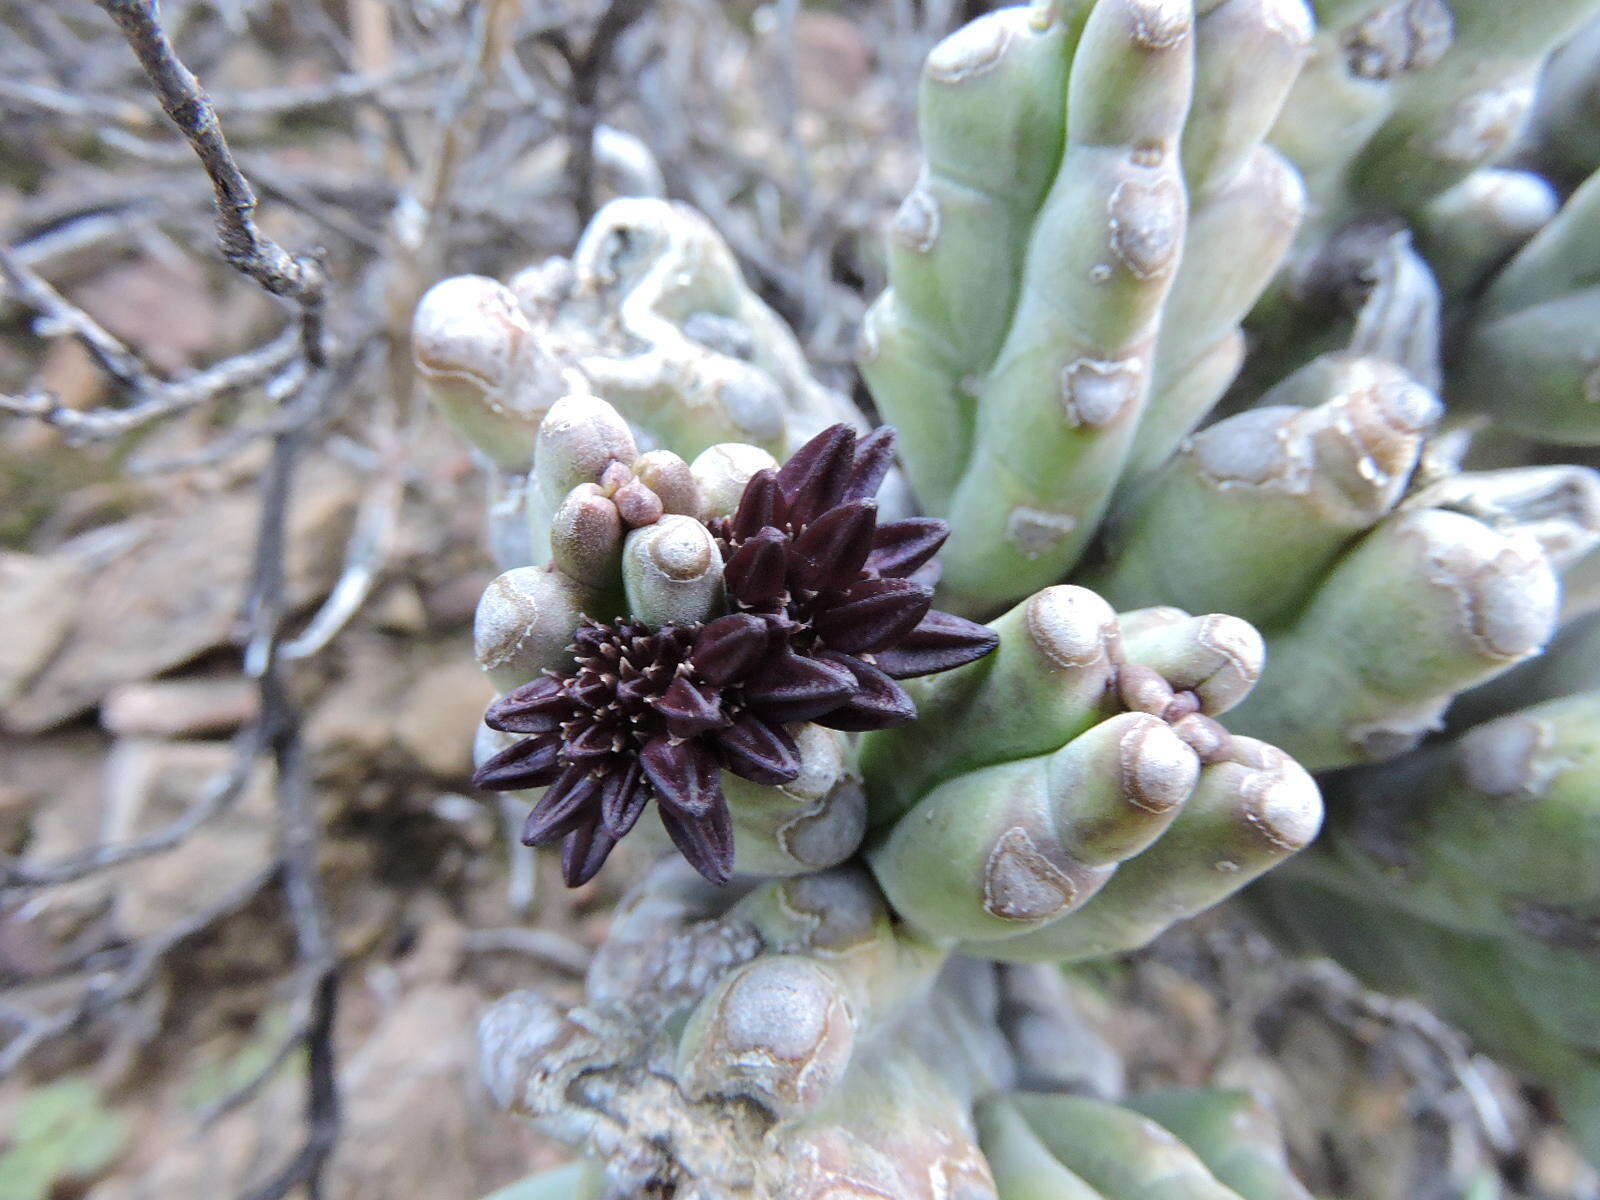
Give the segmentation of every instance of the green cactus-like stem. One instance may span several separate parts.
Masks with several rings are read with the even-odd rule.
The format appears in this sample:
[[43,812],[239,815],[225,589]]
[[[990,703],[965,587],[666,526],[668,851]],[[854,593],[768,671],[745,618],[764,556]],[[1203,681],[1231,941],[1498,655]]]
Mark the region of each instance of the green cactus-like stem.
[[1226,390],[1238,365],[1237,327],[1284,258],[1303,216],[1304,192],[1297,172],[1282,155],[1262,143],[1305,60],[1311,37],[1311,19],[1302,0],[1227,0],[1202,12],[1195,24],[1195,93],[1182,139],[1181,161],[1191,206],[1183,256],[1163,311],[1150,391],[1127,468],[1128,479],[1137,479],[1160,465]]
[[871,791],[873,825],[884,825],[900,816],[938,783],[977,768],[1051,752],[1116,710],[1110,691],[1121,639],[1114,612],[1100,597],[1081,587],[1062,585],[1039,592],[992,623],[1001,640],[994,655],[936,677],[913,690],[920,716],[912,728],[871,733],[862,740],[861,765]]
[[[1423,436],[1443,411],[1435,398],[1387,362],[1331,355],[1304,368],[1263,399],[1266,406],[1226,419],[1197,435],[1115,528],[1105,566],[1089,576],[1094,586],[1122,608],[1167,602],[1195,610],[1233,613],[1257,625],[1274,626],[1297,611],[1353,536],[1376,522],[1399,500],[1418,458]],[[1315,407],[1285,407],[1288,401]]]
[[1172,923],[1208,908],[1310,843],[1320,825],[1322,808],[1316,783],[1283,752],[1248,738],[1232,737],[1225,752],[1203,766],[1197,783],[1168,830],[1148,849],[1120,865],[1107,884],[1080,909],[1033,932],[984,945],[981,952],[1004,961],[1076,961],[1127,951],[1144,945]]
[[976,1117],[982,1147],[992,1169],[1001,1200],[1104,1200],[1103,1195],[1056,1157],[1026,1119],[1008,1099],[996,1098],[980,1105]]
[[1405,78],[1398,88],[1394,110],[1352,163],[1349,178],[1354,197],[1410,212],[1456,183],[1511,144],[1527,111],[1529,84],[1540,61],[1598,8],[1594,0],[1527,0],[1512,7],[1495,0],[1453,0],[1450,5],[1451,45],[1435,67]]
[[1600,318],[1600,179],[1599,174],[1584,183],[1559,212],[1494,278],[1478,307],[1451,376],[1453,393],[1515,430],[1532,436],[1586,444],[1600,443],[1600,370],[1593,360],[1593,331]]
[[692,627],[719,614],[725,606],[722,554],[708,527],[691,517],[671,514],[627,534],[622,553],[622,575],[629,614],[651,625],[669,624]]
[[862,370],[887,420],[897,425],[908,474],[927,511],[944,513],[969,455],[978,381],[993,361],[1006,335],[1006,319],[1015,306],[1021,278],[1021,247],[1062,152],[1066,73],[1088,4],[1074,2],[1058,13],[1045,4],[1000,9],[966,26],[936,47],[923,70],[918,109],[926,172],[894,218],[888,243],[891,287],[865,317]]
[[[1549,906],[1582,909],[1600,904],[1600,886],[1593,866],[1600,861],[1600,806],[1595,789],[1600,755],[1600,692],[1589,692],[1546,702],[1477,727],[1450,746],[1421,751],[1377,776],[1371,767],[1336,781],[1329,792],[1334,811],[1352,810],[1334,824],[1332,842],[1306,870],[1333,887],[1372,894],[1423,919],[1463,932],[1515,937],[1530,918],[1521,910]],[[1376,812],[1385,802],[1393,808],[1389,830],[1364,828],[1356,816]],[[1388,876],[1396,856],[1406,864],[1402,882]]]
[[[1100,0],[1084,20],[1083,4],[1004,9],[956,33],[929,56],[922,111],[929,169],[897,215],[891,244],[890,288],[869,313],[863,336],[862,369],[886,416],[901,428],[907,469],[928,510],[950,516],[954,534],[944,556],[946,587],[970,608],[991,607],[1055,580],[1076,560],[1117,479],[1149,387],[1158,316],[1180,256],[1186,204],[1176,158],[1192,76],[1192,14],[1181,0]],[[1225,161],[1238,131],[1219,130],[1217,156]]]
[[513,293],[498,282],[481,276],[460,276],[440,282],[424,295],[414,316],[412,335],[414,361],[429,396],[458,432],[494,463],[509,470],[526,471],[531,464],[534,441],[540,420],[565,389],[557,365],[543,352]]
[[1372,987],[1421,996],[1491,1053],[1551,1087],[1589,1155],[1600,1152],[1600,1034],[1594,1022],[1596,918],[1600,911],[1600,791],[1600,691],[1545,702],[1475,728],[1451,744],[1431,745],[1382,771],[1366,768],[1335,777],[1330,784],[1330,830],[1323,844],[1250,893],[1250,905],[1281,940],[1331,955]]
[[792,732],[799,752],[800,772],[797,778],[776,788],[755,784],[724,771],[722,783],[733,820],[736,872],[754,876],[787,876],[833,867],[859,848],[866,824],[865,794],[848,761],[849,749],[842,734],[809,723],[795,726]]
[[1229,722],[1234,729],[1279,744],[1312,770],[1392,757],[1410,746],[1437,723],[1454,693],[1490,678],[1541,650],[1554,630],[1559,590],[1556,576],[1538,543],[1526,534],[1499,532],[1461,513],[1433,508],[1400,512],[1377,527],[1335,566],[1293,626],[1268,640],[1269,672]]
[[997,602],[1056,580],[1075,562],[1102,514],[1122,467],[1148,391],[1158,319],[1182,250],[1186,204],[1175,158],[1192,79],[1191,14],[1177,0],[1103,0],[1092,10],[1074,57],[1068,88],[1066,139],[1059,170],[1032,226],[1015,314],[993,367],[982,380],[972,456],[949,508],[953,534],[943,556],[945,584],[952,593],[976,604]]
[[1138,1094],[1127,1101],[1127,1107],[1150,1118],[1180,1138],[1201,1159],[1219,1181],[1237,1193],[1244,1200],[1311,1200],[1311,1195],[1290,1172],[1274,1120],[1248,1092],[1227,1090],[1175,1088]]
[[1419,217],[1419,243],[1446,297],[1460,298],[1474,291],[1556,215],[1561,201],[1547,180],[1527,170],[1481,169],[1430,201]]
[[957,778],[937,788],[895,826],[871,860],[875,874],[898,912],[936,937],[979,941],[1005,937],[1061,918],[1090,899],[1123,860],[1141,851],[1162,833],[1188,797],[1199,771],[1199,758],[1165,723],[1145,713],[1125,713],[1096,725],[1050,756],[1002,764]]
[[1219,1182],[1198,1156],[1153,1121],[1118,1105],[1086,1097],[1017,1093],[1006,1101],[1051,1154],[1108,1200],[1240,1200],[1237,1194]]
[[1600,127],[1600,19],[1592,19],[1551,56],[1542,69],[1526,136],[1533,149],[1532,156],[1542,170],[1567,186],[1574,185],[1600,167],[1600,150],[1593,132]]
[[1241,350],[1235,343],[1239,325],[1281,264],[1299,224],[1304,204],[1302,185],[1293,167],[1272,149],[1262,146],[1242,171],[1231,180],[1193,203],[1183,257],[1164,308],[1149,398],[1126,469],[1126,479],[1135,482],[1160,466],[1208,413],[1231,384]]
[[544,670],[564,668],[570,661],[569,645],[583,615],[601,615],[594,594],[552,567],[522,567],[506,572],[492,581],[480,600],[475,617],[474,634],[477,658],[499,691],[506,692],[539,676]]

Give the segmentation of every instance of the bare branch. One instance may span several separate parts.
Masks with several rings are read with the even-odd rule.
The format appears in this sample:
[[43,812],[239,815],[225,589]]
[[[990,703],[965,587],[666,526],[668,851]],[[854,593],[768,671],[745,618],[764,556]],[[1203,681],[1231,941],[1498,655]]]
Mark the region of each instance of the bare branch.
[[232,391],[264,381],[292,363],[301,351],[300,332],[292,327],[268,343],[218,363],[187,378],[170,383],[149,380],[145,398],[124,409],[101,408],[85,412],[64,407],[53,397],[41,392],[18,398],[0,395],[0,411],[36,418],[62,430],[71,442],[116,438],[152,422],[169,418]]
[[317,257],[291,254],[259,230],[253,217],[257,202],[253,189],[233,158],[213,108],[196,77],[180,62],[158,18],[158,0],[95,0],[116,21],[150,79],[165,112],[189,141],[211,180],[216,196],[219,243],[228,262],[272,293],[292,301],[300,308],[305,355],[314,368],[326,365],[323,309],[326,276]]
[[81,309],[74,305],[30,269],[19,262],[10,249],[0,246],[0,276],[17,300],[36,311],[46,320],[76,338],[86,348],[103,370],[122,386],[141,398],[149,396],[159,388],[158,381],[147,365],[124,344]]
[[0,860],[0,890],[33,889],[70,882],[107,869],[152,856],[178,846],[196,830],[231,808],[244,792],[265,742],[259,724],[247,728],[235,742],[234,757],[227,770],[208,785],[203,795],[169,823],[140,838],[126,842],[98,845],[80,855],[36,865],[20,860]]

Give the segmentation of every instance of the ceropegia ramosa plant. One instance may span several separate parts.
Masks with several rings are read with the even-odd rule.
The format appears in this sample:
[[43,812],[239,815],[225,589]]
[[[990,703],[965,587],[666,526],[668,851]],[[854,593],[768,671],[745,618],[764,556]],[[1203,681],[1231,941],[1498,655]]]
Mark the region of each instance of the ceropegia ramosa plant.
[[[661,824],[700,874],[669,862],[637,882],[572,1009],[518,993],[484,1020],[484,1072],[498,1101],[558,1131],[590,1160],[540,1184],[549,1196],[1303,1198],[1269,1127],[1221,1092],[1144,1096],[1085,1081],[1097,1050],[1060,993],[1056,965],[1124,954],[1266,874],[1247,905],[1287,942],[1333,954],[1373,984],[1422,993],[1506,1062],[1550,1087],[1599,1155],[1600,1053],[1591,1018],[1600,806],[1588,760],[1600,729],[1589,681],[1554,683],[1600,602],[1600,480],[1580,449],[1596,441],[1600,127],[1600,0],[1040,0],[983,15],[932,51],[920,82],[922,174],[888,225],[887,281],[861,332],[861,372],[899,447],[808,374],[794,338],[749,289],[709,224],[679,204],[630,198],[601,210],[575,251],[512,278],[445,280],[423,299],[414,329],[418,371],[492,476],[490,526],[502,569],[479,608],[477,654],[500,690],[481,743],[482,783],[528,791],[532,840],[564,839],[568,879],[587,879],[633,822]],[[1334,834],[1305,855],[1320,826],[1325,790]]]

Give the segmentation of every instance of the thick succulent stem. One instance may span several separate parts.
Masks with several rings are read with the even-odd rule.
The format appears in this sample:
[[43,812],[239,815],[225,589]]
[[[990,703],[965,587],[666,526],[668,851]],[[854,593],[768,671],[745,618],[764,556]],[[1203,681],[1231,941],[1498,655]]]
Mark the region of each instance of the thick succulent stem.
[[1114,527],[1105,566],[1091,576],[1096,587],[1123,608],[1162,603],[1234,614],[1259,625],[1272,626],[1296,613],[1352,538],[1375,523],[1397,503],[1416,464],[1424,436],[1443,411],[1437,400],[1394,366],[1379,360],[1330,355],[1302,369],[1263,398],[1263,406],[1219,422],[1194,438]]

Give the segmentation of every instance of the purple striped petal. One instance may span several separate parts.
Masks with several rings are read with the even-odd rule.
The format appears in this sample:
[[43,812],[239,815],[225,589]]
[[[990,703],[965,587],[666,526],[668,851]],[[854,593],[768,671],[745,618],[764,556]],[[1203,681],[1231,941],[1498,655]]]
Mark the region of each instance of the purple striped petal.
[[659,810],[663,826],[685,859],[707,880],[716,885],[726,884],[732,876],[734,852],[730,813],[719,787],[715,800],[703,817],[685,818],[665,807]]
[[892,464],[898,439],[895,427],[884,425],[857,442],[843,497],[846,502],[875,496]]
[[855,690],[855,679],[841,667],[798,655],[787,650],[754,675],[745,687],[746,703],[760,715],[768,720],[786,723],[813,719],[847,701]]
[[798,776],[800,769],[800,756],[795,742],[781,725],[762,720],[749,713],[743,713],[731,726],[716,733],[713,739],[721,753],[724,765],[732,772],[755,783],[771,786],[789,782]]
[[769,526],[758,531],[735,550],[725,563],[724,578],[729,592],[740,602],[755,607],[771,603],[785,595],[788,560],[786,536],[776,528]]
[[933,518],[908,518],[879,526],[874,535],[873,549],[866,561],[867,568],[883,577],[907,577],[928,562],[940,549],[949,535],[947,522]]
[[815,621],[816,630],[830,648],[848,653],[862,653],[893,645],[913,632],[929,613],[933,595],[930,590],[908,580],[892,579],[867,579],[856,583],[834,604],[818,612]]
[[557,777],[561,769],[559,762],[561,743],[559,735],[552,733],[521,740],[494,755],[477,768],[472,780],[475,787],[495,791],[520,790],[548,785]]
[[860,577],[862,568],[873,547],[873,537],[876,520],[876,503],[871,500],[858,500],[829,510],[806,527],[794,540],[790,549],[790,579],[800,587],[816,590],[845,588]]
[[892,678],[902,679],[949,670],[980,658],[992,651],[998,643],[997,635],[986,627],[942,611],[933,610],[897,645],[873,655],[879,668]]

